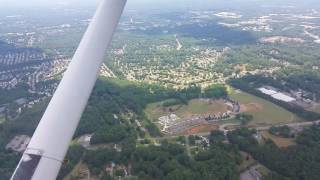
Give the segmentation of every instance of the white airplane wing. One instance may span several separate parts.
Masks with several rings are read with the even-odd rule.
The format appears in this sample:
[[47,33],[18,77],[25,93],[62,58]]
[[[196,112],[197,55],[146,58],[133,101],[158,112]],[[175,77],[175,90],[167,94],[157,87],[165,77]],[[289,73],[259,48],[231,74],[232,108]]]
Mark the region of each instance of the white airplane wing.
[[99,6],[74,56],[47,108],[31,140],[18,165],[14,173],[11,178],[13,180],[52,180],[56,179],[72,138],[77,127],[82,114],[85,108],[90,95],[96,81],[98,72],[103,60],[106,50],[112,39],[113,34],[126,4],[126,0],[103,0]]

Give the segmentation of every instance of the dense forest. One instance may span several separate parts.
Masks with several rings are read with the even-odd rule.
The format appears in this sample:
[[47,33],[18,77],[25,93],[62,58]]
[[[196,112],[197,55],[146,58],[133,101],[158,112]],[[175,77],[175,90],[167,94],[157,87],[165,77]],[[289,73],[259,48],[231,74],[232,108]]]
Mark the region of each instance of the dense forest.
[[[200,96],[215,98],[225,97],[227,94],[226,88],[221,85],[209,86],[202,95],[201,90],[198,86],[191,86],[187,88],[176,91],[176,90],[164,88],[160,86],[141,83],[133,83],[122,80],[115,80],[99,79],[97,82],[82,118],[76,132],[75,137],[78,137],[84,134],[90,133],[94,133],[92,140],[92,144],[111,143],[117,143],[121,145],[127,155],[120,156],[127,159],[122,162],[129,161],[132,147],[135,147],[135,140],[137,136],[144,136],[144,134],[135,124],[134,120],[139,119],[151,136],[161,136],[161,134],[156,126],[148,120],[144,112],[144,108],[150,103],[160,101],[164,99],[177,99],[187,103],[189,99],[197,98]],[[0,171],[2,172],[4,179],[8,179],[18,161],[20,155],[7,151],[4,149],[9,140],[16,135],[21,134],[32,135],[45,109],[47,102],[38,104],[30,109],[23,111],[20,117],[14,121],[7,121],[0,125],[0,143],[1,151],[0,156],[8,160],[0,162]],[[80,160],[83,155],[82,150],[76,146],[69,149],[68,157],[70,164],[66,165],[60,173],[66,175],[78,161],[75,162],[75,159]],[[20,89],[10,91],[13,93],[20,92]],[[3,99],[10,98],[4,96]]]
[[0,89],[0,100],[1,104],[0,105],[6,104],[11,102],[20,98],[28,97],[32,97],[32,94],[28,92],[28,86],[25,84],[20,84],[15,88],[10,90]]
[[[139,119],[145,126],[151,136],[159,136],[161,135],[157,127],[146,118],[144,111],[147,104],[165,99],[176,99],[180,102],[186,103],[191,99],[201,96],[205,96],[209,98],[222,98],[227,96],[227,89],[222,85],[217,85],[209,86],[202,94],[200,87],[194,86],[176,91],[176,90],[164,88],[160,86],[154,85],[131,83],[120,80],[112,80],[98,79],[87,107],[76,132],[76,136],[94,132],[92,139],[92,144],[111,143],[117,143],[122,147],[122,151],[118,152],[113,149],[102,149],[87,151],[83,154],[79,154],[78,159],[83,156],[83,160],[88,164],[91,171],[95,174],[100,174],[107,163],[115,162],[127,165],[129,163],[132,165],[134,173],[140,179],[161,178],[165,178],[171,179],[177,176],[176,168],[185,169],[186,177],[194,173],[195,169],[201,167],[184,167],[185,165],[179,163],[178,159],[174,161],[174,165],[170,165],[172,158],[182,158],[185,160],[191,160],[186,155],[182,146],[167,143],[168,147],[163,146],[159,147],[146,147],[136,148],[136,137],[144,135],[137,126],[135,129],[134,119]],[[220,179],[233,179],[238,176],[236,169],[232,168],[228,173],[221,175]],[[140,166],[143,164],[152,164],[157,160],[169,167],[160,167],[153,165],[153,168],[146,166]],[[61,172],[60,177],[63,177],[71,166],[65,166]],[[149,151],[150,157],[144,157],[146,151]],[[165,157],[157,157],[158,153],[163,154]],[[178,151],[171,155],[169,151]],[[126,116],[123,114],[134,114],[131,116]],[[139,161],[135,158],[140,158],[139,163],[132,163]],[[226,163],[231,167],[236,165]],[[202,172],[204,175],[211,170],[207,170],[208,172]],[[217,175],[212,175],[208,174],[208,176],[213,177]],[[174,150],[168,149],[170,146]],[[192,176],[191,179],[197,178]],[[213,161],[221,161],[217,159]],[[167,158],[168,162],[165,162]]]
[[[187,88],[179,90],[168,89],[157,85],[152,85],[141,83],[129,83],[128,81],[118,80],[107,80],[100,79],[97,82],[82,119],[76,132],[76,136],[88,133],[97,132],[101,132],[101,137],[94,137],[94,141],[98,139],[103,139],[102,136],[105,136],[107,140],[114,135],[107,133],[103,133],[105,129],[114,129],[111,131],[125,131],[127,127],[129,129],[133,117],[130,117],[128,122],[124,116],[115,117],[114,114],[118,115],[134,113],[135,118],[143,120],[143,124],[147,127],[151,135],[160,135],[160,134],[154,124],[149,121],[144,114],[144,110],[149,103],[157,102],[166,99],[177,99],[181,102],[188,103],[188,100],[204,96],[210,98],[222,98],[227,96],[227,89],[222,85],[214,85],[206,88],[202,95],[201,88],[195,86],[191,86]],[[131,131],[127,131],[125,134]]]
[[221,25],[216,22],[208,22],[207,24],[191,23],[173,27],[170,28],[166,27],[158,27],[152,28],[145,30],[134,30],[134,32],[139,33],[143,33],[149,35],[161,35],[165,31],[171,34],[182,34],[183,36],[196,38],[199,39],[206,39],[213,44],[226,45],[231,44],[235,45],[246,44],[252,44],[258,42],[255,36],[249,32],[242,31],[235,29],[225,27]]
[[278,148],[273,142],[269,140],[262,144],[258,144],[257,140],[253,136],[255,133],[255,131],[244,128],[233,131],[228,134],[228,138],[231,143],[241,150],[249,153],[258,161],[274,172],[269,176],[266,177],[266,180],[315,180],[319,179],[320,174],[320,126],[314,126],[307,128],[300,133],[299,133],[296,139],[296,145],[290,146],[286,148]]
[[319,71],[315,71],[298,69],[285,69],[276,74],[277,79],[283,82],[284,86],[283,88],[292,89],[294,90],[301,89],[311,93],[315,95],[315,97],[308,97],[311,99],[315,98],[316,100],[320,100],[320,90],[319,92],[320,86],[320,73]]
[[[132,145],[131,148],[128,148],[120,153],[114,150],[106,149],[99,149],[86,152],[84,156],[84,162],[89,164],[89,169],[95,174],[101,174],[106,164],[110,163],[125,164],[129,163],[132,167],[132,172],[135,177],[140,180],[141,179],[145,180],[154,179],[177,180],[175,179],[194,180],[199,179],[200,176],[202,179],[223,180],[236,180],[240,176],[236,166],[242,161],[241,156],[237,150],[220,142],[208,150],[203,150],[193,158],[190,158],[185,151],[185,147],[177,144],[173,144],[163,141],[161,146],[152,146],[136,147]],[[105,175],[104,175],[105,179],[113,179]]]

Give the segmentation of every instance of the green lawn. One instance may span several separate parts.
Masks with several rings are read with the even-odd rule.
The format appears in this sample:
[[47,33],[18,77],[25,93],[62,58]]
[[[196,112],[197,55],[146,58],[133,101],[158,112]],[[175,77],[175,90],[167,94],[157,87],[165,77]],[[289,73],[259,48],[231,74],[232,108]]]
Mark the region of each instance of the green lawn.
[[172,99],[167,99],[169,100],[159,101],[161,102],[152,103],[148,104],[146,109],[145,110],[146,115],[147,113],[148,118],[152,120],[153,121],[155,121],[160,117],[168,114],[166,113],[165,112],[161,110],[162,104],[167,101],[169,101]]
[[257,126],[258,125],[271,125],[289,123],[293,122],[302,121],[303,120],[290,112],[281,107],[261,98],[252,95],[247,93],[236,90],[237,91],[232,91],[230,94],[231,98],[240,102],[242,110],[249,114],[252,114],[254,118],[253,121],[251,121],[249,125]]
[[159,117],[173,113],[183,119],[190,118],[194,116],[208,114],[214,114],[218,112],[226,112],[227,110],[227,106],[222,102],[224,101],[218,101],[206,102],[198,99],[194,99],[189,101],[188,105],[178,105],[170,106],[170,108],[174,111],[172,112],[166,111],[162,106],[162,104],[168,100],[163,101],[149,104],[145,110],[145,111],[149,118],[153,120],[157,120]]
[[6,121],[5,117],[0,117],[0,124],[4,123]]
[[203,114],[214,110],[217,111],[222,111],[226,110],[226,106],[220,106],[223,105],[215,102],[210,104],[202,102],[199,100],[193,100],[191,101],[190,101],[188,106],[185,106],[185,111],[188,111],[194,114]]

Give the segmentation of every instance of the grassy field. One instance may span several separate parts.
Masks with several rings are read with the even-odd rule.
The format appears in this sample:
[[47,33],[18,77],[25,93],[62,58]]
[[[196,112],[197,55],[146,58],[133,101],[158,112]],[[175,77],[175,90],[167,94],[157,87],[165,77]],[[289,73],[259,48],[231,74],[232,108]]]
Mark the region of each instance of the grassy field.
[[320,113],[320,104],[318,104],[312,109],[311,110],[315,112]]
[[145,108],[145,112],[149,119],[153,120],[151,121],[155,121],[160,117],[168,114],[162,110],[161,111],[162,105],[163,103],[167,101],[168,101],[170,100],[166,100],[164,101],[148,104],[146,110]]
[[253,115],[253,121],[252,121],[248,124],[252,126],[257,126],[272,125],[288,123],[301,121],[303,120],[290,112],[281,107],[261,98],[252,95],[238,90],[232,90],[234,91],[230,92],[230,97],[235,100],[239,101],[241,105],[241,111],[249,114]]
[[0,117],[0,124],[4,123],[6,121],[5,117]]
[[275,136],[271,134],[267,131],[263,131],[262,133],[261,131],[261,134],[263,138],[272,140],[277,146],[281,148],[282,147],[287,147],[293,145],[295,145],[294,139],[292,138],[284,138],[276,136]]
[[149,104],[145,110],[145,111],[149,118],[155,121],[160,117],[166,115],[173,113],[180,117],[181,119],[185,119],[194,117],[199,115],[203,115],[214,114],[220,112],[226,112],[227,110],[227,105],[224,104],[222,100],[216,101],[212,101],[210,102],[198,99],[194,99],[190,101],[189,101],[188,105],[176,105],[168,107],[163,107],[162,104],[168,100],[160,102]]

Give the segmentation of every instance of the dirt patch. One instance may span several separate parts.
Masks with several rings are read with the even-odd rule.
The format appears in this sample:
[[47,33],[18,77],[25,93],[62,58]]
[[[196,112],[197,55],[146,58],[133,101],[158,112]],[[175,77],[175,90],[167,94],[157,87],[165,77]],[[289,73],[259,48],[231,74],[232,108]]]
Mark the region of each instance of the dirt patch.
[[263,109],[263,105],[262,105],[258,103],[249,103],[245,104],[241,104],[240,106],[241,112],[255,112],[259,111]]
[[228,125],[230,126],[226,126],[225,129],[226,130],[231,131],[229,130],[234,130],[240,127],[239,125]]
[[219,129],[219,125],[213,124],[203,124],[199,125],[183,132],[183,133],[180,134],[183,135],[191,135],[201,133],[209,132],[214,130],[218,130]]
[[318,113],[320,113],[320,103],[317,103],[313,105],[314,106],[306,110],[312,111]]

